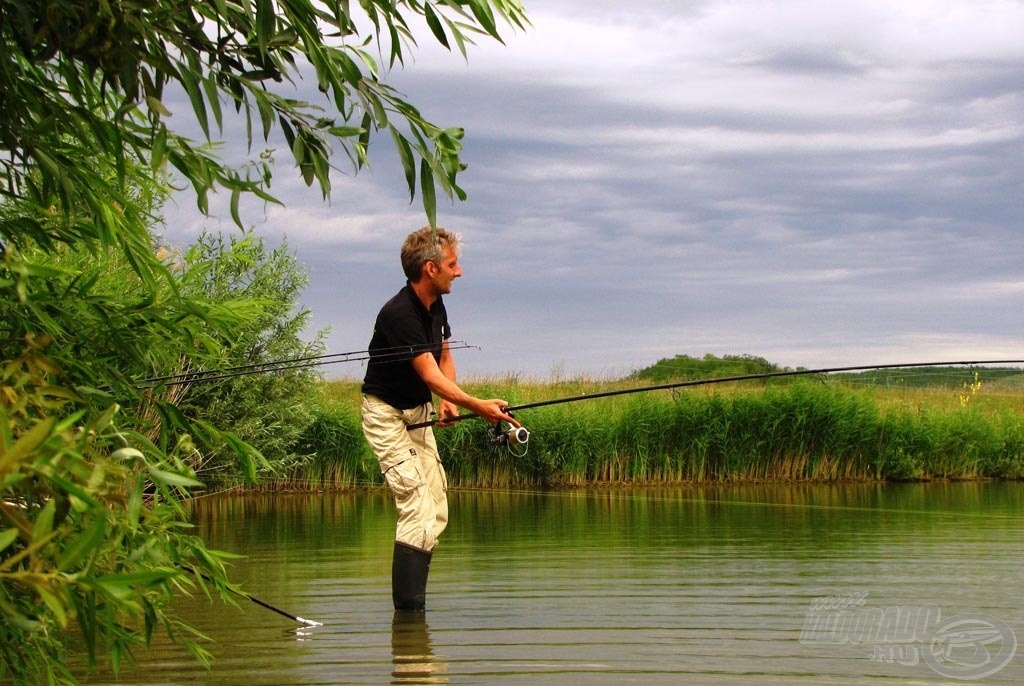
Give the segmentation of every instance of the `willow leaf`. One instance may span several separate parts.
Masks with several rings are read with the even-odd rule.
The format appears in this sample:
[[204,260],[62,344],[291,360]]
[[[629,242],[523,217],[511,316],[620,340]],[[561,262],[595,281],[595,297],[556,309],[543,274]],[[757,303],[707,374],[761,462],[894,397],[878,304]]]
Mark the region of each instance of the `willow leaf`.
[[450,46],[443,26],[432,6],[428,2],[424,7],[424,16],[429,27],[437,40],[445,47],[450,50]]
[[422,159],[420,167],[420,181],[422,200],[424,209],[427,215],[430,226],[436,227],[437,223],[436,214],[436,195],[434,181],[434,176],[429,164],[426,159]]
[[71,570],[79,564],[83,559],[97,551],[106,533],[107,523],[103,516],[94,516],[92,523],[62,551],[58,561],[58,569],[65,571]]
[[412,149],[407,139],[393,126],[390,126],[390,130],[401,161],[410,195],[410,202],[414,199],[415,195],[416,177],[416,168]]
[[0,553],[14,543],[19,538],[19,531],[14,528],[0,532]]

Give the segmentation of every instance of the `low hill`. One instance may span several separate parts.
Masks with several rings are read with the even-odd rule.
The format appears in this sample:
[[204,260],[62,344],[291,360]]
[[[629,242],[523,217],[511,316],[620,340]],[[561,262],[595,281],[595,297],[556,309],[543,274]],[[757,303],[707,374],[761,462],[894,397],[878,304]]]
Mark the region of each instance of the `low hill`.
[[748,355],[726,355],[721,358],[707,353],[703,358],[697,358],[686,355],[678,355],[672,358],[663,358],[654,364],[634,372],[626,378],[633,380],[640,380],[658,383],[682,380],[691,380],[761,374],[789,370],[759,357]]

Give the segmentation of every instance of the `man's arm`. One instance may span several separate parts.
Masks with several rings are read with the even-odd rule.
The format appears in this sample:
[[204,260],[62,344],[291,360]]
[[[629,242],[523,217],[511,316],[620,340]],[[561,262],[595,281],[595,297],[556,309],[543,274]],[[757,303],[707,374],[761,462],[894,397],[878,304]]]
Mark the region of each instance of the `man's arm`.
[[[448,340],[446,339],[442,342],[442,346],[439,367],[443,375],[452,382],[457,384],[455,360],[450,348]],[[459,413],[458,406],[442,397],[438,410],[439,424],[444,425],[445,421],[458,415]]]
[[[452,378],[447,376],[431,353],[427,352],[416,356],[412,360],[413,368],[431,390],[444,401],[462,407],[492,423],[504,420],[517,428],[521,425],[503,410],[509,405],[503,399],[479,399],[463,391]],[[445,364],[445,351],[447,347],[446,342],[442,350],[442,363],[446,365],[452,375],[454,375],[454,363],[448,350],[449,363]],[[446,418],[441,414],[440,419]]]

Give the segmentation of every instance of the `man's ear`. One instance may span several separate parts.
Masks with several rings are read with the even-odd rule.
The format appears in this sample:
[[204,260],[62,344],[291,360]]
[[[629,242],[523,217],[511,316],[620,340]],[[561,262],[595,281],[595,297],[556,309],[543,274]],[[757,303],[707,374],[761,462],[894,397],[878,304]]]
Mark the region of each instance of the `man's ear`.
[[432,261],[428,261],[423,264],[421,272],[422,276],[430,277],[431,278],[437,274],[439,269],[436,263]]

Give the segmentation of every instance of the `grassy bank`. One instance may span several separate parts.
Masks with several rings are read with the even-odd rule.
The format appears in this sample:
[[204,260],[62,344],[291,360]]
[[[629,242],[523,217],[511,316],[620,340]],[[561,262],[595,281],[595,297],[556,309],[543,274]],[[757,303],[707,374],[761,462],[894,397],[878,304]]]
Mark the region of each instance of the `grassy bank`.
[[[436,432],[451,485],[465,487],[513,487],[572,486],[596,483],[637,483],[805,480],[1017,479],[1024,477],[1024,395],[1016,388],[897,388],[805,377],[772,383],[734,384],[632,394],[521,410],[519,418],[532,434],[524,456],[490,445],[484,423],[472,419]],[[358,383],[336,382],[328,385],[324,411],[303,439],[302,450],[311,456],[270,486],[298,488],[337,488],[380,483],[375,462],[360,433],[358,410]],[[513,378],[467,384],[469,391],[487,397],[503,396],[514,405],[608,390],[609,385],[574,382],[554,384],[522,383]]]

